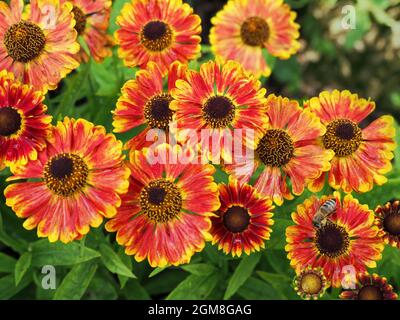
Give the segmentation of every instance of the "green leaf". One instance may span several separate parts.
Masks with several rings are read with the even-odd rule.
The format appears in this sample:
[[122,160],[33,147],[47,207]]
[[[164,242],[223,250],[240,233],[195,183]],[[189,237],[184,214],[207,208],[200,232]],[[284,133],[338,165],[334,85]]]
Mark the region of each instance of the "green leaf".
[[236,293],[238,289],[242,286],[251,275],[253,271],[260,259],[261,255],[258,253],[254,253],[249,256],[243,258],[234,272],[228,283],[228,286],[224,295],[224,299],[228,299]]
[[79,300],[83,296],[91,281],[97,269],[97,264],[93,261],[88,261],[75,265],[71,270],[65,277],[56,292],[53,299],[56,300]]
[[32,266],[55,265],[53,266],[62,265],[66,266],[78,264],[95,258],[100,257],[100,254],[96,251],[87,247],[82,248],[78,243],[74,242],[68,244],[64,244],[59,242],[51,243],[46,239],[35,242],[32,246]]
[[25,252],[19,259],[16,264],[15,267],[15,284],[18,285],[30,267],[31,265],[32,257],[32,253],[30,252]]
[[278,250],[284,249],[284,248],[286,244],[286,239],[285,235],[286,229],[288,226],[293,225],[293,221],[288,219],[282,219],[276,218],[278,219],[274,219],[274,224],[272,227],[272,231],[270,240],[266,241],[266,249],[280,249]]
[[0,272],[9,273],[14,272],[16,261],[16,259],[12,257],[0,252]]
[[126,277],[135,278],[135,276],[129,268],[125,265],[116,252],[107,244],[100,244],[100,247],[101,259],[108,270],[112,272],[113,273],[119,274]]
[[258,276],[261,278],[269,284],[275,289],[277,295],[277,299],[295,299],[298,297],[297,296],[291,285],[293,279],[289,277],[285,274],[281,273],[282,274],[273,273],[262,271],[257,271]]
[[201,276],[208,275],[215,272],[216,270],[217,269],[213,266],[208,264],[202,263],[198,263],[200,264],[190,264],[181,266],[182,269],[192,274]]
[[253,277],[249,277],[246,281],[240,288],[237,293],[237,294],[245,299],[252,300],[265,300],[278,299],[274,288],[269,284],[263,281]]
[[5,231],[3,227],[3,219],[1,214],[0,216],[0,242],[4,243],[7,246],[11,248],[15,251],[19,253],[21,253],[25,252],[27,248],[27,244],[24,240],[20,239],[13,239],[15,238],[9,236]]
[[[117,253],[121,260],[129,270],[132,270],[133,269],[132,258],[126,254],[125,255],[124,249],[123,247],[119,247],[118,253]],[[120,283],[120,287],[121,289],[125,287],[126,284],[129,279],[129,277],[118,274],[118,278]]]
[[29,275],[25,276],[16,287],[15,282],[14,276],[15,275],[11,274],[0,279],[0,300],[5,300],[9,299],[15,295],[27,286],[28,286],[32,279],[31,275]]
[[207,298],[216,286],[218,281],[218,273],[213,273],[207,276],[190,275],[183,281],[167,296],[166,300],[183,300],[181,299],[190,300],[202,300]]
[[167,269],[166,267],[160,268],[161,267],[156,267],[149,275],[148,277],[151,278],[155,276],[160,273],[166,269]]
[[107,271],[107,277],[99,272],[97,272],[93,278],[89,286],[87,291],[88,293],[87,298],[91,300],[114,300],[118,298],[118,294],[115,286],[114,285],[114,281],[108,279],[108,276],[112,276]]
[[263,48],[262,50],[262,54],[268,66],[270,67],[271,71],[273,71],[276,61],[276,57],[270,54],[266,48]]
[[151,298],[149,294],[147,292],[140,284],[136,279],[129,279],[123,291],[123,292],[125,296],[128,300],[150,300]]

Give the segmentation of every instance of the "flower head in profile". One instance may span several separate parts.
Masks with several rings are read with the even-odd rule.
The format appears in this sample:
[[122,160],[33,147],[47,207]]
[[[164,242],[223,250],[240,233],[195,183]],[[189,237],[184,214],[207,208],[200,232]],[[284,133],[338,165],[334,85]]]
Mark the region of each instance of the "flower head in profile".
[[[302,109],[296,101],[273,95],[268,95],[266,113],[270,122],[260,127],[254,141],[246,141],[246,144],[252,144],[249,148],[255,150],[253,158],[247,157],[239,158],[231,164],[226,164],[225,169],[244,183],[254,181],[254,186],[259,193],[270,197],[277,205],[281,205],[285,199],[293,199],[293,194],[300,195],[311,180],[319,177],[322,172],[329,170],[330,166],[329,162],[334,154],[331,150],[326,150],[317,142],[325,132],[325,128],[316,116],[308,110]],[[290,183],[292,191],[288,188]]]
[[128,166],[131,171],[129,190],[122,198],[122,203],[115,218],[106,223],[106,229],[110,232],[117,232],[116,238],[118,243],[125,247],[125,253],[134,256],[137,261],[143,261],[146,257],[152,267],[164,267],[170,265],[178,265],[190,262],[192,255],[204,248],[206,240],[211,240],[209,231],[211,226],[210,217],[219,206],[217,188],[213,179],[214,167],[209,164],[203,165],[189,162],[175,161],[183,151],[179,145],[160,144],[155,148],[145,148],[131,152]]
[[24,180],[10,185],[5,189],[6,204],[11,207],[18,217],[26,219],[23,225],[28,230],[37,228],[38,237],[48,237],[50,243],[59,240],[65,243],[81,238],[89,232],[90,227],[98,227],[102,222],[104,217],[110,218],[116,215],[116,209],[121,203],[120,195],[128,190],[129,169],[123,164],[122,145],[113,135],[106,133],[104,127],[96,126],[83,119],[74,120],[66,117],[63,122],[58,122],[57,126],[52,129],[52,134],[47,140],[46,148],[39,152],[37,160],[28,162],[25,166],[11,167],[13,175],[7,181]]
[[[333,287],[339,287],[343,281],[348,281],[345,277],[349,266],[356,272],[364,272],[368,268],[376,267],[376,261],[381,259],[384,244],[378,234],[378,228],[374,225],[374,215],[367,205],[362,205],[349,194],[341,201],[339,192],[335,192],[333,197],[323,196],[320,200],[315,196],[306,199],[304,203],[297,206],[296,212],[292,213],[292,218],[296,225],[286,228],[287,244],[285,248],[292,267],[298,272],[307,267],[322,268],[324,274]],[[336,207],[323,225],[318,227],[313,224],[313,219],[321,207],[328,199],[336,199]]]
[[[262,88],[260,82],[252,76],[247,76],[238,62],[230,61],[224,64],[219,64],[213,61],[202,64],[199,71],[188,71],[185,79],[176,81],[176,88],[170,92],[174,99],[171,104],[172,109],[176,111],[177,128],[183,132],[187,128],[195,131],[204,156],[217,161],[220,156],[224,161],[232,162],[232,154],[238,138],[247,135],[242,131],[251,130],[257,133],[268,120],[265,111],[265,97],[266,90]],[[241,138],[238,144],[242,143]]]
[[340,299],[359,300],[397,300],[398,296],[394,291],[392,286],[387,282],[387,279],[376,274],[375,273],[371,275],[366,272],[357,274],[357,280],[355,288],[351,290],[344,290],[340,295]]
[[201,48],[200,43],[201,21],[198,15],[193,14],[193,10],[187,3],[183,3],[182,0],[133,0],[129,3],[126,3],[117,19],[117,24],[120,28],[116,31],[115,35],[116,41],[119,46],[118,54],[127,66],[145,68],[148,62],[154,61],[160,68],[164,76],[167,72],[170,64],[176,60],[185,63],[194,58],[199,54]]
[[299,274],[295,276],[293,283],[296,293],[303,299],[308,300],[313,299],[315,300],[323,296],[326,290],[330,285],[325,276],[323,272],[322,268],[316,268],[308,267],[302,270],[301,270]]
[[212,49],[218,60],[235,60],[241,63],[246,71],[251,72],[257,76],[269,76],[271,72],[271,68],[268,64],[265,56],[268,55],[282,59],[287,59],[298,51],[300,47],[298,40],[299,36],[299,26],[295,21],[296,13],[291,11],[290,7],[281,0],[230,0],[225,6],[211,21],[213,25],[210,32],[210,41]]
[[[107,34],[107,30],[109,26],[109,22],[112,2],[111,0],[96,0],[92,1],[82,0],[61,0],[61,2],[65,2],[70,1],[73,5],[72,11],[76,22],[75,27],[79,37],[81,37],[87,46],[90,56],[92,56],[95,61],[99,62],[103,61],[104,58],[112,55],[111,47],[113,43],[112,37]],[[89,60],[89,56],[82,46],[80,52],[74,57],[79,61],[83,61],[87,62]]]
[[14,73],[16,79],[24,83],[31,84],[35,89],[45,92],[56,88],[60,80],[77,67],[80,63],[72,56],[78,52],[80,47],[77,41],[77,33],[74,28],[75,22],[72,10],[73,6],[70,2],[62,3],[58,0],[31,0],[29,5],[25,6],[23,0],[11,0],[9,5],[2,1],[0,3],[0,70],[5,69]]
[[305,103],[305,107],[313,111],[321,120],[326,127],[326,132],[322,139],[322,145],[327,149],[333,150],[335,154],[331,162],[331,169],[329,173],[323,174],[309,186],[314,192],[322,189],[326,176],[328,176],[329,185],[335,189],[341,189],[347,193],[352,191],[361,192],[369,192],[375,184],[382,185],[388,180],[384,175],[392,169],[391,161],[395,147],[394,137],[396,132],[393,125],[394,119],[390,116],[382,116],[363,129],[360,124],[375,108],[375,103],[369,100],[362,99],[346,90],[342,91],[335,90],[331,92],[324,91],[317,97],[312,98]]
[[[127,81],[121,90],[122,94],[118,100],[116,108],[113,112],[113,120],[114,132],[120,133],[134,131],[142,128],[141,132],[126,143],[126,147],[132,150],[150,146],[154,141],[157,138],[160,143],[166,142],[169,134],[169,127],[172,123],[175,112],[170,106],[172,100],[171,91],[175,86],[175,82],[179,79],[184,79],[186,74],[187,66],[176,61],[169,67],[168,74],[163,77],[161,68],[154,62],[148,62],[146,69],[137,71],[135,79]],[[162,137],[153,137],[149,134],[150,129],[154,129],[154,135],[161,134],[166,134]]]
[[274,207],[269,198],[260,196],[252,186],[246,184],[240,185],[237,180],[230,178],[229,184],[219,184],[219,192],[220,206],[211,219],[212,223],[211,235],[213,244],[218,244],[218,248],[227,254],[240,257],[243,251],[248,255],[265,247],[265,241],[269,239],[272,231],[273,220],[271,219],[273,215],[272,211]]
[[397,201],[389,202],[382,206],[378,206],[375,210],[375,225],[377,225],[380,231],[380,234],[386,243],[394,247],[400,248],[400,201],[396,200]]
[[10,166],[20,164],[25,164],[30,160],[36,160],[38,152],[44,148],[46,143],[46,138],[50,132],[52,116],[46,114],[47,107],[43,104],[44,96],[40,91],[35,91],[30,85],[25,85],[14,79],[14,75],[3,69],[0,73],[0,167],[5,165]]

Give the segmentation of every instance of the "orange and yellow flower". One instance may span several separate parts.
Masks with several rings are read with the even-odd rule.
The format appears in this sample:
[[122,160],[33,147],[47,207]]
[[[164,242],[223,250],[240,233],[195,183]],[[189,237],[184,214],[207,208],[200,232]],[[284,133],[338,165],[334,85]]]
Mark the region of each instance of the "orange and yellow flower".
[[40,91],[35,91],[30,85],[24,85],[14,79],[14,75],[3,69],[0,73],[0,167],[5,165],[10,166],[18,164],[26,164],[30,158],[32,160],[37,160],[37,152],[43,149],[46,143],[45,141],[50,131],[52,117],[46,114],[47,107],[43,104],[44,96]]
[[378,206],[375,210],[375,225],[377,225],[380,231],[380,235],[384,240],[388,244],[394,247],[400,248],[400,201],[396,200],[396,201],[386,203],[384,206]]
[[14,73],[15,77],[23,83],[30,84],[37,90],[45,92],[56,88],[59,81],[74,69],[80,64],[72,56],[79,51],[80,46],[76,40],[77,34],[74,28],[75,22],[72,11],[72,4],[68,2],[61,4],[59,0],[31,0],[29,5],[25,6],[23,0],[11,0],[9,5],[0,0],[0,70],[5,69]]
[[[81,37],[86,44],[90,54],[96,62],[102,62],[104,58],[112,55],[111,47],[113,44],[113,38],[107,34],[109,23],[112,1],[110,0],[95,0],[91,1],[83,0],[60,0],[63,2],[70,1],[73,5],[72,11],[76,22],[75,29],[80,37]],[[79,61],[87,62],[89,60],[89,56],[82,46],[80,52],[74,57]]]
[[268,64],[265,56],[268,55],[282,59],[287,59],[298,51],[300,47],[300,43],[298,42],[300,26],[295,21],[296,13],[291,11],[290,7],[281,0],[230,0],[225,6],[211,21],[213,25],[210,32],[210,38],[211,48],[218,60],[224,61],[229,60],[235,60],[241,63],[246,71],[251,72],[257,76],[269,76],[271,72],[271,68]]
[[184,165],[181,161],[174,161],[182,151],[178,144],[173,147],[167,144],[162,144],[153,149],[144,148],[140,151],[136,150],[131,153],[130,161],[128,165],[131,170],[130,184],[128,192],[122,198],[122,203],[115,218],[106,223],[106,231],[117,232],[117,241],[120,245],[125,246],[125,254],[134,255],[137,261],[141,261],[147,258],[152,267],[164,267],[170,265],[177,265],[189,262],[193,254],[200,251],[204,248],[206,240],[210,240],[209,231],[211,227],[210,217],[219,206],[218,200],[217,187],[213,179],[214,167],[208,164],[203,165],[190,162]]
[[[287,244],[285,248],[291,265],[297,273],[307,267],[321,267],[326,277],[333,287],[339,287],[345,278],[349,266],[356,272],[364,272],[368,268],[376,268],[376,261],[381,259],[384,244],[378,233],[378,228],[374,225],[374,215],[367,205],[362,205],[348,193],[341,202],[339,191],[334,193],[333,197],[323,196],[320,200],[315,196],[306,199],[304,203],[297,206],[297,211],[292,214],[292,218],[296,225],[290,226],[286,229]],[[326,223],[319,227],[314,226],[313,219],[320,208],[328,199],[336,199],[336,210],[327,219]]]
[[[326,150],[319,144],[318,139],[325,133],[325,129],[316,116],[309,110],[302,109],[296,101],[269,94],[267,101],[267,109],[266,113],[270,122],[261,127],[254,141],[246,141],[246,144],[251,144],[250,149],[254,150],[254,154],[230,164],[225,164],[225,169],[239,180],[245,184],[254,179],[254,186],[260,194],[271,197],[277,205],[281,205],[285,199],[293,199],[293,194],[300,195],[311,180],[319,177],[321,173],[330,169],[330,161],[333,155],[332,150]],[[292,192],[288,187],[290,181]]]
[[[142,129],[142,131],[126,143],[126,147],[130,149],[140,149],[144,147],[149,147],[157,138],[159,143],[168,142],[169,127],[172,122],[175,111],[170,108],[170,103],[173,100],[170,93],[175,86],[176,80],[185,78],[187,66],[176,61],[170,66],[167,76],[163,77],[161,68],[154,62],[148,62],[146,69],[141,70],[136,73],[136,79],[127,81],[122,89],[122,94],[117,103],[115,111],[113,111],[113,120],[114,132],[119,133]],[[152,128],[163,132],[154,132],[153,136],[146,138]],[[166,137],[159,137],[156,135],[164,133]]]
[[182,0],[133,0],[129,3],[126,3],[117,19],[117,24],[121,28],[115,32],[116,43],[120,46],[118,51],[119,55],[127,66],[145,68],[149,61],[153,61],[158,64],[164,76],[167,72],[170,64],[176,60],[185,63],[198,55],[201,49],[200,44],[201,21],[198,15],[193,14],[193,9],[186,3],[182,3]]
[[397,300],[398,296],[394,291],[392,285],[388,284],[387,279],[376,274],[375,273],[371,275],[366,272],[364,273],[359,273],[357,276],[357,281],[354,289],[350,290],[346,290],[341,293],[340,296],[341,299],[361,300]]
[[300,271],[300,273],[296,275],[293,281],[293,285],[294,289],[299,296],[303,299],[308,300],[313,299],[315,300],[323,296],[326,290],[330,285],[325,276],[323,272],[322,268],[316,268],[308,267]]
[[265,113],[265,97],[266,89],[262,88],[260,82],[252,76],[248,76],[244,73],[242,68],[237,62],[231,61],[221,65],[212,61],[200,65],[200,71],[188,71],[187,78],[176,82],[176,88],[170,92],[174,99],[171,103],[171,108],[176,110],[177,129],[184,135],[186,129],[196,130],[197,139],[204,155],[216,161],[219,157],[228,162],[232,162],[232,155],[236,140],[239,135],[234,134],[241,130],[252,130],[257,132],[268,120]]
[[[392,117],[387,115],[378,118],[365,128],[361,128],[360,124],[375,108],[375,103],[369,100],[359,98],[357,94],[353,94],[347,90],[341,91],[335,90],[331,92],[323,91],[318,97],[314,97],[305,103],[305,107],[313,111],[321,120],[326,127],[326,133],[322,138],[322,145],[326,148],[334,151],[335,155],[331,162],[331,169],[328,174],[329,185],[335,189],[341,189],[347,193],[352,191],[361,192],[367,192],[371,190],[374,184],[383,185],[388,179],[383,175],[392,169],[391,161],[395,147],[394,137],[395,131]],[[313,191],[321,190],[325,182],[326,174],[323,174],[310,185]]]
[[103,222],[103,217],[110,218],[116,214],[116,209],[121,203],[120,195],[128,190],[129,169],[123,164],[122,143],[111,134],[106,133],[104,127],[96,126],[83,119],[74,120],[66,117],[63,122],[59,122],[53,129],[51,135],[48,139],[46,148],[39,152],[37,160],[28,162],[26,166],[11,167],[13,175],[6,180],[32,179],[31,181],[19,182],[9,185],[5,190],[6,204],[11,207],[18,217],[26,219],[23,225],[27,230],[37,228],[38,237],[48,237],[50,243],[59,240],[65,243],[81,238],[88,233],[91,227],[97,227]]
[[248,255],[252,252],[257,251],[265,247],[265,241],[269,240],[272,230],[273,220],[271,219],[273,215],[272,211],[274,207],[270,199],[266,197],[259,196],[256,191],[252,186],[246,184],[240,185],[237,180],[230,178],[229,184],[219,184],[219,199],[221,204],[218,210],[214,213],[217,215],[211,218],[212,224],[211,234],[213,244],[218,244],[218,249],[227,254],[240,257],[243,251]]

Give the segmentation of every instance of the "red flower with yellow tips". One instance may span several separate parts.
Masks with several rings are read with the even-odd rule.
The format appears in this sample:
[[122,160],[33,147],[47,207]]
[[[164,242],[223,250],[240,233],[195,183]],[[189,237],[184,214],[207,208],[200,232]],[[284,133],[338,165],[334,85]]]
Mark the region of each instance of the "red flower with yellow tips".
[[70,2],[62,3],[58,0],[31,0],[30,5],[25,6],[23,0],[11,0],[9,5],[0,0],[0,70],[5,69],[14,73],[16,79],[24,83],[31,84],[35,89],[45,92],[56,88],[60,80],[73,70],[79,66],[78,61],[72,57],[79,51],[80,46],[76,40],[78,34],[74,28],[75,22],[72,11],[73,7]]
[[299,25],[295,23],[296,13],[290,10],[290,7],[281,0],[229,0],[225,6],[211,21],[213,25],[210,32],[210,38],[211,48],[218,60],[224,61],[233,60],[240,62],[243,66],[245,70],[254,74],[258,77],[262,75],[268,77],[272,71],[266,60],[265,53],[281,59],[287,59],[298,51],[300,47],[298,40],[299,34]]
[[129,169],[123,164],[122,145],[112,134],[106,134],[104,127],[96,126],[83,119],[74,120],[66,117],[63,122],[58,122],[57,126],[53,128],[45,149],[38,153],[37,160],[28,162],[26,166],[11,167],[13,175],[6,180],[10,181],[25,179],[33,179],[29,181],[13,183],[5,189],[6,204],[11,207],[18,217],[26,219],[23,225],[28,230],[37,228],[38,237],[48,237],[50,243],[59,240],[65,243],[81,238],[88,233],[91,227],[98,227],[102,222],[104,217],[110,218],[116,215],[116,209],[121,203],[120,195],[128,190]]
[[126,3],[117,19],[117,23],[120,27],[115,34],[116,41],[119,46],[118,54],[127,66],[145,68],[148,62],[153,61],[160,67],[164,76],[167,72],[170,64],[176,60],[185,63],[195,58],[199,53],[201,48],[200,43],[201,21],[198,15],[193,14],[193,10],[187,3],[183,3],[182,0],[133,0],[129,3]]
[[[174,99],[171,103],[171,108],[176,111],[177,130],[191,129],[195,131],[203,152],[206,157],[215,159],[219,154],[224,161],[232,162],[232,156],[235,144],[234,140],[238,137],[235,133],[236,129],[259,131],[268,120],[265,111],[265,97],[266,90],[262,88],[260,82],[252,76],[248,76],[243,72],[243,68],[237,62],[231,61],[223,64],[210,61],[201,65],[200,71],[188,71],[185,79],[176,81],[176,88],[170,92]],[[206,130],[209,134],[203,134]],[[247,135],[243,131],[243,136]]]
[[326,127],[326,133],[322,138],[322,145],[327,149],[333,150],[335,154],[331,162],[331,169],[328,174],[323,174],[310,185],[313,191],[321,191],[327,175],[329,184],[333,189],[341,189],[347,193],[352,191],[361,192],[367,192],[371,190],[374,184],[381,185],[388,181],[384,175],[392,169],[391,161],[395,147],[394,137],[395,133],[393,117],[386,115],[379,118],[363,129],[360,124],[375,108],[375,103],[369,100],[359,98],[357,94],[353,94],[347,90],[341,91],[335,90],[331,92],[324,91],[317,97],[311,98],[304,106],[313,111],[321,120]]
[[273,215],[272,211],[274,207],[270,199],[266,197],[259,196],[253,187],[245,184],[241,185],[236,180],[231,178],[228,185],[222,184],[219,185],[219,197],[221,205],[215,213],[216,215],[211,218],[212,224],[211,234],[213,244],[218,244],[218,248],[226,254],[240,257],[243,251],[248,255],[252,252],[257,251],[265,247],[265,241],[269,239],[272,231],[273,220],[271,219]]
[[[302,194],[305,188],[310,181],[320,176],[321,172],[329,170],[330,166],[329,162],[334,154],[331,150],[325,150],[318,141],[325,132],[325,128],[313,113],[300,107],[297,101],[269,94],[266,104],[267,108],[266,113],[270,122],[258,128],[254,141],[245,141],[249,148],[254,150],[254,156],[240,159],[232,164],[226,164],[225,169],[243,183],[247,183],[254,179],[254,186],[259,193],[270,197],[277,205],[281,205],[285,199],[293,199],[293,194],[298,195]],[[290,183],[292,191],[288,188]]]
[[0,166],[5,165],[10,166],[18,164],[26,164],[29,159],[36,160],[38,151],[42,150],[46,143],[46,138],[50,132],[52,116],[46,114],[47,107],[43,104],[44,96],[40,91],[35,91],[30,85],[24,85],[14,79],[14,75],[3,69],[0,73]]
[[354,289],[350,290],[346,290],[341,293],[340,296],[341,299],[357,300],[397,300],[398,296],[394,291],[392,286],[388,284],[387,279],[376,274],[375,273],[371,275],[366,272],[364,273],[359,273],[357,276],[357,281]]
[[[120,245],[125,246],[125,253],[134,256],[137,261],[147,259],[152,267],[162,267],[189,263],[193,254],[200,251],[204,248],[206,240],[211,240],[209,231],[211,226],[210,217],[219,206],[217,188],[212,176],[215,170],[213,166],[208,164],[204,165],[194,163],[182,164],[181,161],[172,160],[182,154],[181,148],[177,145],[173,147],[167,144],[161,144],[153,149],[146,148],[131,152],[128,166],[131,171],[129,191],[122,198],[122,203],[115,218],[106,223],[106,229],[110,232],[117,232],[117,241]],[[162,156],[165,161],[151,161],[153,154]]]
[[[122,89],[122,94],[117,103],[116,108],[113,112],[113,120],[114,132],[120,133],[124,132],[128,132],[144,126],[142,131],[126,143],[126,147],[130,149],[140,149],[146,146],[149,147],[155,140],[147,141],[146,137],[151,129],[155,129],[162,130],[167,139],[169,132],[169,126],[172,122],[175,111],[170,108],[170,104],[173,99],[170,93],[175,86],[175,82],[179,79],[184,79],[186,74],[187,66],[175,61],[170,67],[167,75],[163,78],[162,71],[159,66],[153,62],[148,63],[146,69],[140,70],[136,73],[136,79],[127,81]],[[165,142],[169,142],[159,139],[160,143]],[[164,89],[164,82],[166,85]]]
[[[81,37],[87,46],[90,54],[96,62],[101,62],[104,58],[112,55],[111,47],[113,44],[113,38],[107,34],[109,23],[112,1],[110,0],[95,0],[91,1],[83,0],[69,0],[73,5],[72,11],[76,22],[75,27],[79,37]],[[89,59],[88,54],[82,46],[80,52],[74,57],[79,61],[84,60],[86,63]],[[62,2],[66,2],[68,0],[62,0]]]
[[388,244],[394,247],[400,248],[400,201],[396,200],[397,201],[389,202],[382,206],[378,206],[375,210],[375,225],[377,225],[380,231],[380,235],[384,240]]
[[315,227],[312,220],[319,209],[331,197],[323,196],[320,200],[315,196],[306,199],[304,203],[297,206],[296,212],[292,213],[292,218],[296,225],[286,228],[287,244],[285,248],[292,267],[298,272],[307,267],[321,267],[326,277],[333,287],[340,287],[349,266],[356,272],[363,272],[368,268],[376,268],[376,261],[381,259],[384,243],[378,234],[379,230],[374,224],[373,212],[366,205],[362,205],[349,194],[345,196],[342,203],[339,192],[335,192],[333,196],[336,201],[336,211],[329,216],[326,224],[320,227]]

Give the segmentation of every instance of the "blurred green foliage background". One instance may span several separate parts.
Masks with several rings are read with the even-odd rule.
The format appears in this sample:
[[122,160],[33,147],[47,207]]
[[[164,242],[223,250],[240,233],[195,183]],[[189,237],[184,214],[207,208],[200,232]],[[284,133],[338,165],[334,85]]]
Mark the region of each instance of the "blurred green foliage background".
[[[146,261],[139,264],[123,253],[123,249],[115,244],[115,234],[106,234],[103,228],[94,229],[82,240],[68,245],[48,243],[47,239],[37,239],[35,231],[27,231],[22,228],[22,222],[5,204],[3,193],[9,173],[6,169],[0,175],[0,299],[220,299],[224,298],[247,299],[298,299],[291,285],[294,274],[284,251],[286,226],[293,224],[289,216],[311,193],[307,192],[275,210],[272,239],[266,243],[266,249],[259,253],[237,259],[226,256],[208,244],[204,251],[195,255],[189,265],[152,270]],[[389,0],[327,1],[292,0],[287,1],[298,14],[297,22],[301,24],[301,38],[302,48],[298,54],[285,61],[275,61],[272,77],[262,80],[269,93],[275,93],[302,100],[315,95],[325,89],[346,89],[376,101],[377,107],[373,116],[390,113],[400,122],[400,1]],[[93,61],[80,67],[61,82],[58,89],[47,94],[46,101],[55,122],[66,116],[81,117],[112,130],[111,112],[114,108],[124,82],[134,77],[136,70],[126,68],[118,58],[114,47],[114,55],[99,65]],[[383,187],[375,187],[371,193],[356,196],[361,202],[369,205],[372,210],[379,204],[400,197],[400,152],[397,148],[394,163],[394,169],[389,175],[389,181]],[[209,20],[227,1],[190,0],[190,3],[203,20],[203,35],[202,56],[190,64],[196,69],[201,62],[213,58],[208,44]],[[377,268],[370,271],[387,277],[398,293],[400,289],[400,250],[387,247]],[[44,290],[41,284],[43,276],[41,270],[43,265],[54,265],[57,273],[57,290]],[[348,30],[341,29],[342,7],[351,3],[356,8],[356,28]],[[116,30],[115,20],[125,0],[115,0],[113,4],[110,27],[110,35]],[[322,299],[337,299],[339,289],[329,290]],[[219,170],[215,177],[218,182],[226,182],[227,176]],[[117,135],[124,142],[134,134]],[[400,145],[399,134],[396,141]]]

